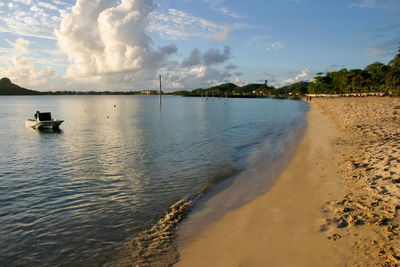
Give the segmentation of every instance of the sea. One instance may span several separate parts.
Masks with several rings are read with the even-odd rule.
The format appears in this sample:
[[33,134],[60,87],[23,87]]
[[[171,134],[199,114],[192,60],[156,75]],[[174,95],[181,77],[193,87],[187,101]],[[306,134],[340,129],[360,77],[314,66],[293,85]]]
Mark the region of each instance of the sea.
[[[135,255],[135,262],[145,262],[141,257],[154,257],[143,252],[131,252],[138,248],[135,244],[147,245],[140,241],[155,233],[151,229],[170,218],[173,209],[189,213],[199,199],[206,197],[217,186],[229,181],[268,159],[272,166],[283,161],[298,143],[295,139],[305,126],[308,104],[303,101],[260,98],[214,98],[163,96],[161,106],[158,96],[114,95],[103,95],[97,96],[82,95],[78,96],[0,96],[0,266],[113,266],[129,247],[129,255]],[[53,117],[64,121],[58,130],[36,130],[25,127],[25,119],[32,119],[36,111],[51,112]],[[269,188],[262,188],[264,176],[243,181],[254,194],[254,183],[258,189],[259,194],[266,193]]]

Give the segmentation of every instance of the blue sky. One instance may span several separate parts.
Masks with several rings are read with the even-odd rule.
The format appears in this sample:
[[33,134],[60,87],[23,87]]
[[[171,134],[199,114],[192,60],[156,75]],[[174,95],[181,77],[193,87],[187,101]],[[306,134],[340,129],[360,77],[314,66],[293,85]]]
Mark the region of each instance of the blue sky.
[[252,0],[247,1],[237,0],[82,0],[75,1],[47,0],[3,0],[0,5],[0,77],[9,77],[12,81],[25,87],[40,90],[132,90],[153,89],[157,87],[157,75],[162,74],[166,91],[190,90],[226,82],[233,82],[239,85],[267,81],[276,87],[302,80],[309,80],[318,72],[326,72],[343,68],[362,68],[376,61],[386,63],[396,55],[400,40],[400,0]]

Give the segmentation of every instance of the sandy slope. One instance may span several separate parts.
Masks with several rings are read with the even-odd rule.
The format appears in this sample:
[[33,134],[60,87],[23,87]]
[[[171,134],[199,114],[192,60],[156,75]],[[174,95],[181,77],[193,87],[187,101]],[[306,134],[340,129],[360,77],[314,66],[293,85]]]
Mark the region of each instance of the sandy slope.
[[352,250],[352,244],[339,237],[333,225],[326,226],[330,215],[326,210],[327,203],[334,203],[345,196],[347,189],[345,180],[340,177],[337,166],[343,159],[342,154],[337,150],[342,148],[336,144],[338,133],[333,124],[317,105],[313,104],[308,116],[308,127],[304,138],[300,145],[294,158],[269,192],[236,210],[230,212],[202,231],[183,246],[178,248],[182,258],[176,266],[342,266],[348,264],[351,258]]
[[328,233],[336,232],[337,237],[352,245],[353,255],[350,264],[362,266],[400,266],[400,222],[399,218],[400,202],[400,110],[395,110],[394,106],[400,104],[400,98],[387,98],[369,97],[361,98],[315,99],[317,104],[335,123],[340,132],[335,145],[340,153],[340,160],[337,167],[343,180],[346,184],[347,192],[345,196],[332,202],[327,202],[323,209],[326,216],[325,222],[320,229]]

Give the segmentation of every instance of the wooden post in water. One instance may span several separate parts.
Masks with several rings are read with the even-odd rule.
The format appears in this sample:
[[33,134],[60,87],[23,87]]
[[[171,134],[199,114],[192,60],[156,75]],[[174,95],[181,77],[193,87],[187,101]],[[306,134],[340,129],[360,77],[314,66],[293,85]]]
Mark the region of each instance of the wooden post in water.
[[159,75],[159,102],[160,106],[162,102],[161,95],[161,91],[162,87],[161,80],[161,75]]

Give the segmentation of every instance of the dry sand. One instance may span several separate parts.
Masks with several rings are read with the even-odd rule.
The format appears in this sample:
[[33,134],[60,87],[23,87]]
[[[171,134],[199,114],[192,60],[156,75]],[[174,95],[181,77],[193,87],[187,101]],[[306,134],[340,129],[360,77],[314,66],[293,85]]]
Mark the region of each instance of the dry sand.
[[393,265],[400,264],[399,224],[400,168],[400,111],[396,114],[392,106],[400,103],[400,99],[384,98],[339,98],[335,99],[313,99],[308,117],[308,128],[295,156],[270,191],[251,202],[223,216],[178,248],[181,256],[177,266],[354,266]]
[[400,222],[399,218],[400,200],[400,110],[395,110],[394,106],[400,104],[400,98],[369,98],[316,99],[316,103],[334,122],[340,133],[336,142],[341,160],[337,163],[341,178],[346,182],[347,192],[344,197],[333,202],[327,202],[323,209],[326,215],[326,220],[321,229],[322,231],[335,232],[344,240],[352,245],[353,253],[351,264],[363,266],[400,266]]

